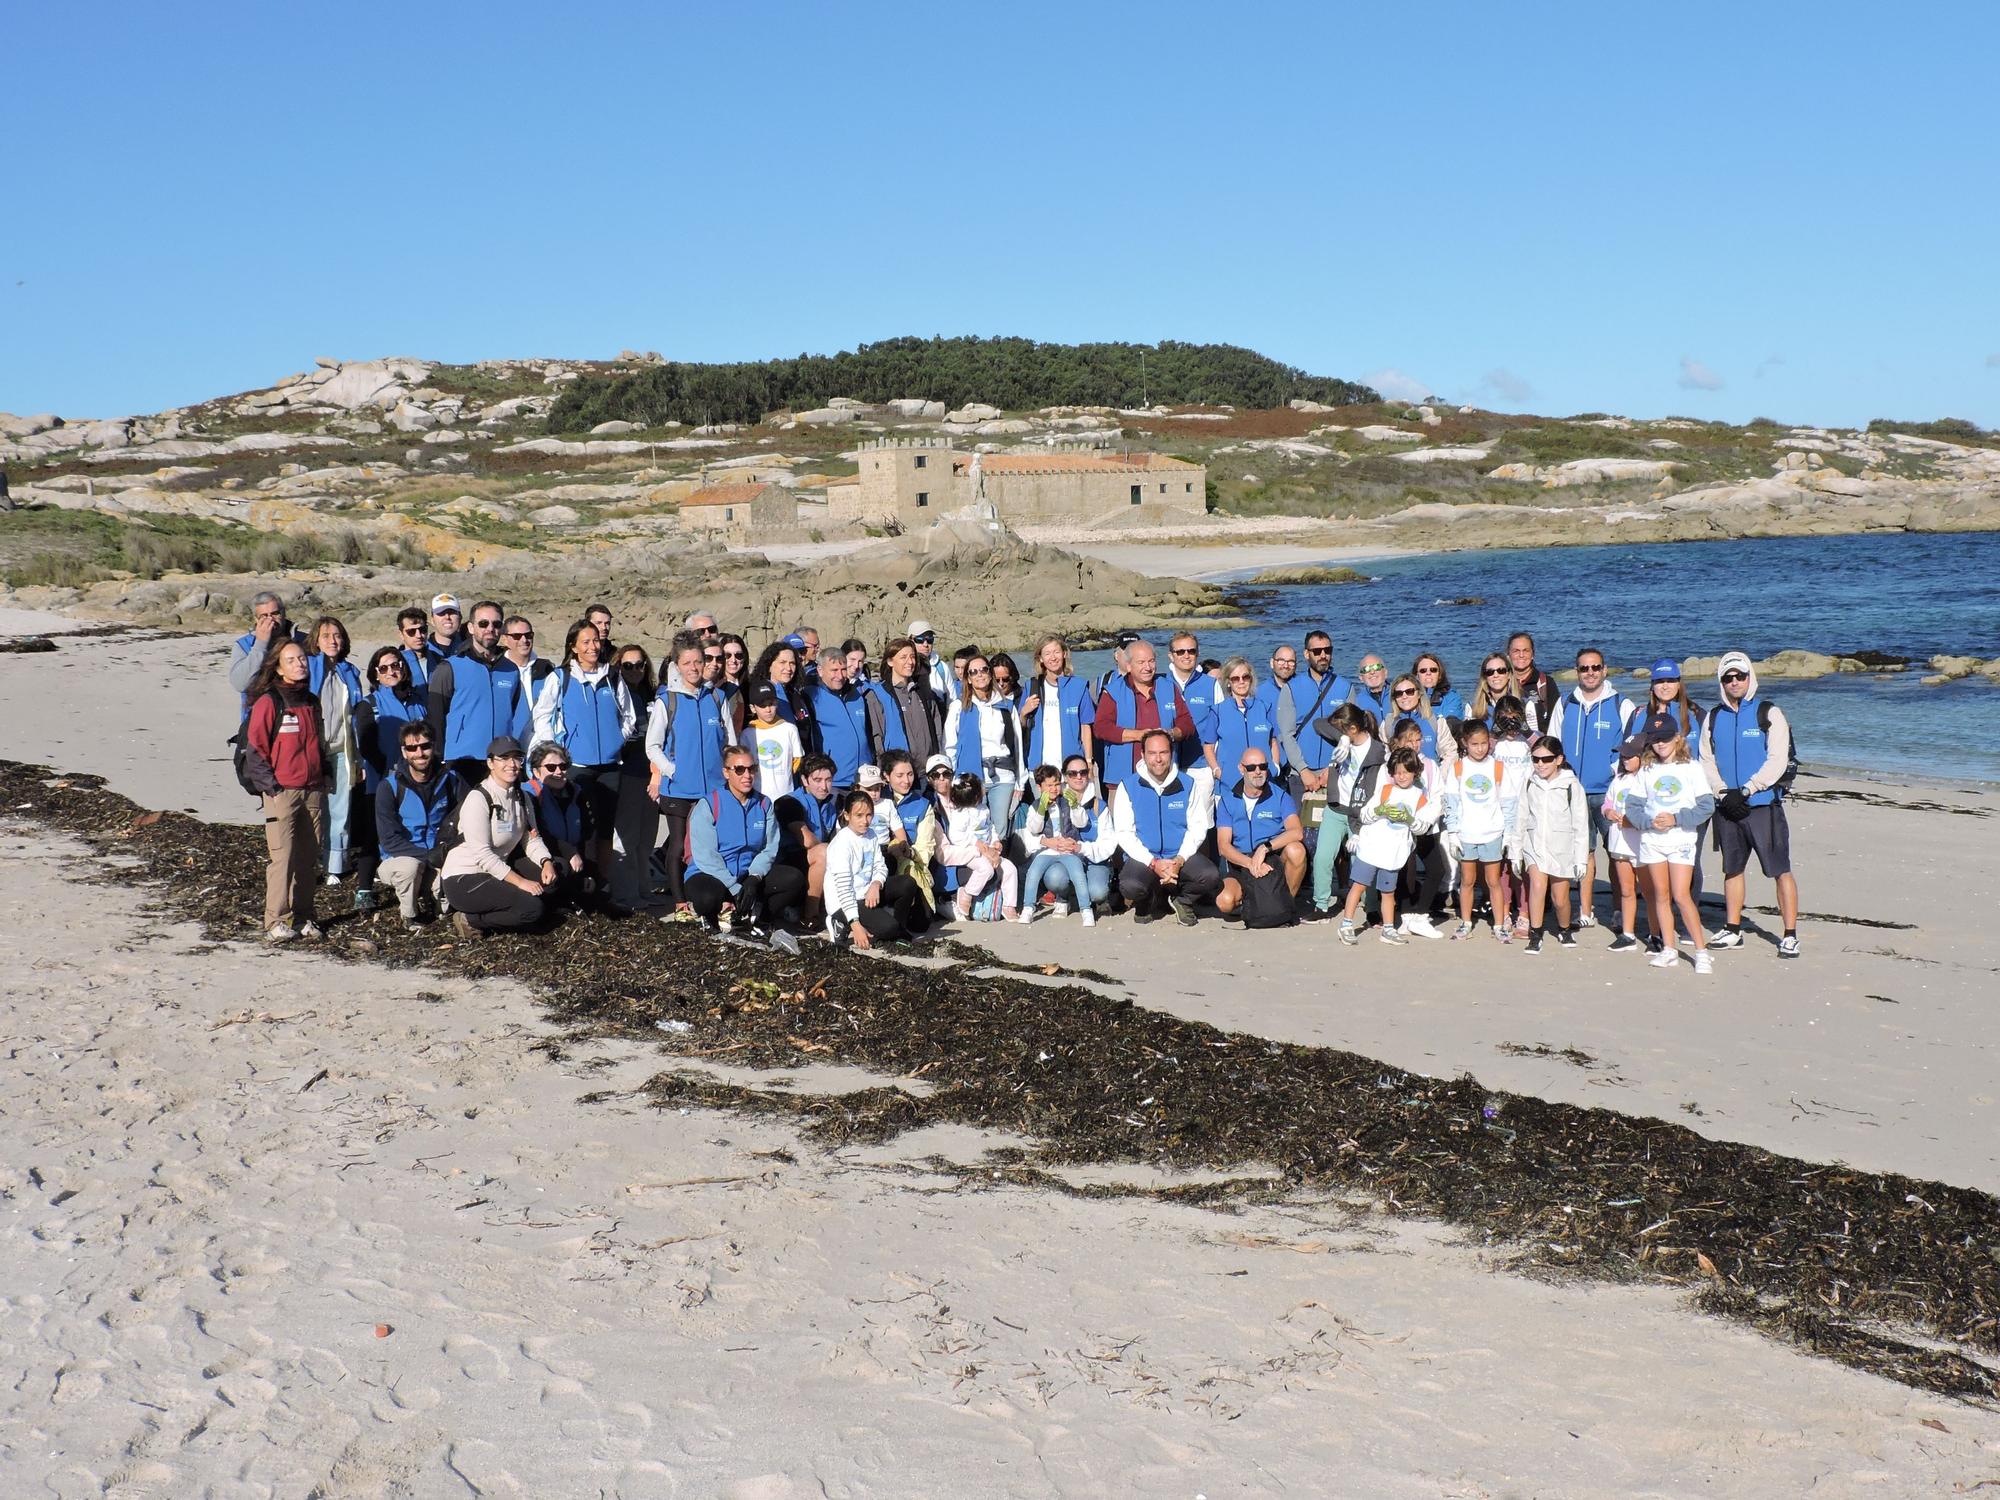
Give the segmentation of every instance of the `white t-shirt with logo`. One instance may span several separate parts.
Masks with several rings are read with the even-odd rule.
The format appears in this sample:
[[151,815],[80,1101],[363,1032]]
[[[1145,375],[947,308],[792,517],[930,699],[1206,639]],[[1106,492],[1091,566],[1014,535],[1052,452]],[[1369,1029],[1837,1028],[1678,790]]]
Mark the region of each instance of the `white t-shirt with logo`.
[[1713,796],[1702,765],[1693,760],[1683,763],[1656,763],[1643,769],[1636,778],[1638,786],[1628,799],[1628,816],[1640,825],[1640,859],[1642,863],[1691,863],[1696,851],[1698,828],[1679,824],[1665,831],[1653,828],[1653,819],[1666,812],[1683,821],[1703,797]]
[[759,789],[765,797],[773,801],[791,792],[795,788],[794,765],[804,755],[796,726],[791,722],[780,719],[768,727],[751,722],[744,728],[743,741],[755,754],[758,771]]

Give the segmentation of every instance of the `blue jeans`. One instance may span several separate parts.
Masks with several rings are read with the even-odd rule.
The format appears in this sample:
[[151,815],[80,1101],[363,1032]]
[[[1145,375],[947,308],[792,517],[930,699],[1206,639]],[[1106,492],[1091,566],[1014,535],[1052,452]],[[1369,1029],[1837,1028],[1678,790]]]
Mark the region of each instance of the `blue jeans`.
[[1085,899],[1094,904],[1108,899],[1112,873],[1108,864],[1087,863],[1079,854],[1060,854],[1044,850],[1036,854],[1028,865],[1025,877],[1022,904],[1024,911],[1033,903],[1045,881],[1048,891],[1059,899],[1067,898],[1072,906],[1080,909]]

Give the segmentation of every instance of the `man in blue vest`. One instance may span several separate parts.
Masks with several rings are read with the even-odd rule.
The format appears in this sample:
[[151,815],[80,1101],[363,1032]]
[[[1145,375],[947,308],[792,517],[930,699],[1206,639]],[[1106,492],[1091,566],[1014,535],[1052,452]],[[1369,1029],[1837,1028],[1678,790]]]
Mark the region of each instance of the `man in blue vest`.
[[1286,887],[1294,903],[1306,872],[1305,836],[1294,801],[1281,787],[1275,786],[1267,748],[1252,746],[1244,750],[1239,761],[1240,780],[1218,796],[1216,815],[1218,851],[1224,875],[1216,900],[1217,909],[1227,917],[1242,906],[1245,881],[1266,877],[1273,869],[1281,869]]
[[725,788],[724,757],[735,736],[722,694],[704,682],[705,641],[696,631],[682,630],[671,640],[672,670],[662,682],[647,715],[646,752],[651,770],[647,794],[655,801],[665,825],[665,837],[659,849],[668,907],[665,919],[672,920],[686,902],[683,858],[691,815],[698,800]]
[[1102,781],[1108,795],[1135,772],[1140,744],[1150,732],[1161,731],[1167,735],[1170,747],[1200,742],[1194,715],[1171,677],[1159,678],[1154,647],[1139,639],[1126,649],[1127,671],[1108,679],[1099,698],[1093,730],[1101,761]]
[[504,612],[496,601],[483,600],[473,607],[472,643],[463,651],[437,663],[432,669],[428,689],[427,717],[448,765],[468,788],[478,786],[486,779],[486,748],[497,737],[525,738],[531,731],[531,706],[522,691],[520,671],[497,649]]
[[1800,903],[1791,866],[1784,794],[1793,765],[1789,721],[1779,707],[1759,701],[1755,670],[1745,653],[1736,650],[1723,655],[1717,667],[1721,701],[1704,722],[1700,758],[1717,800],[1715,824],[1725,880],[1726,925],[1708,938],[1710,948],[1740,947],[1748,859],[1754,849],[1763,873],[1775,881],[1784,932],[1777,949],[1781,958],[1797,958],[1801,950],[1796,930]]
[[1211,800],[1225,778],[1216,754],[1217,709],[1224,694],[1221,682],[1201,668],[1198,637],[1192,632],[1181,632],[1170,640],[1168,670],[1196,724],[1196,739],[1176,745],[1176,763],[1203,784]]
[[814,731],[819,751],[835,763],[835,790],[843,791],[857,785],[861,765],[873,762],[868,711],[868,693],[849,680],[846,657],[836,653],[820,657],[818,680],[806,690],[813,707]]
[[431,671],[444,657],[427,638],[427,615],[421,607],[411,606],[399,611],[397,617],[398,640],[410,683],[413,687],[427,689]]
[[[467,638],[462,625],[463,618],[459,601],[451,593],[440,593],[431,600],[431,633],[426,645],[435,657],[442,659],[458,655],[470,648],[472,641]],[[475,606],[475,616],[479,607]]]
[[1608,679],[1605,655],[1600,649],[1585,647],[1576,656],[1577,685],[1557,700],[1548,733],[1562,742],[1566,761],[1586,792],[1590,827],[1577,907],[1579,927],[1594,927],[1596,850],[1609,845],[1610,831],[1600,805],[1618,771],[1618,749],[1637,715],[1637,708],[1619,695]]
[[1175,741],[1165,729],[1145,730],[1140,743],[1140,765],[1123,783],[1111,813],[1114,839],[1126,859],[1120,874],[1120,891],[1141,924],[1159,919],[1170,906],[1181,925],[1196,925],[1196,902],[1215,899],[1222,879],[1214,864],[1200,852],[1211,825],[1211,806],[1191,778],[1183,775],[1175,765]]
[[[1303,805],[1307,793],[1325,793],[1334,747],[1314,726],[1333,709],[1346,703],[1351,684],[1332,668],[1333,644],[1327,631],[1313,629],[1303,639],[1306,670],[1290,678],[1288,685],[1289,703],[1280,701],[1278,723],[1281,747],[1290,767],[1292,797]],[[1288,739],[1286,709],[1290,710],[1291,733]]]
[[431,899],[442,858],[437,849],[438,836],[462,794],[462,784],[452,772],[438,766],[434,733],[426,721],[406,721],[400,733],[401,766],[378,784],[373,811],[381,855],[380,876],[394,889],[405,927],[416,927],[437,913]]
[[792,929],[806,880],[794,867],[778,863],[781,836],[779,820],[771,803],[757,788],[755,758],[748,749],[732,745],[723,758],[724,789],[697,800],[689,824],[689,873],[684,884],[687,898],[707,931],[719,934],[722,912],[731,912],[731,935],[769,940],[773,946],[793,955],[800,951]]
[[228,672],[229,683],[241,696],[241,719],[247,720],[250,708],[249,693],[264,662],[268,650],[290,641],[305,647],[309,653],[314,649],[303,632],[291,627],[283,600],[276,593],[262,592],[253,598],[253,629],[234,641]]

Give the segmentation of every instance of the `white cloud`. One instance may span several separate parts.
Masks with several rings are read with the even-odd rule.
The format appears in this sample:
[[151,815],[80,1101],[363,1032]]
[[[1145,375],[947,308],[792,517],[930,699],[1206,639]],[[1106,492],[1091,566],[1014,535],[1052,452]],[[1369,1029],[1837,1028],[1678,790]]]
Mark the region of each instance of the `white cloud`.
[[1531,383],[1519,375],[1503,367],[1497,367],[1486,372],[1480,381],[1480,390],[1492,392],[1509,403],[1520,404],[1532,399],[1535,393]]
[[1684,355],[1680,362],[1679,386],[1683,389],[1709,391],[1721,390],[1725,383],[1722,376],[1700,361]]
[[1433,388],[1426,383],[1393,368],[1388,368],[1363,376],[1363,383],[1373,388],[1387,399],[1414,402],[1426,401],[1431,397]]
[[1775,353],[1768,356],[1755,367],[1753,378],[1761,380],[1767,371],[1786,364],[1785,356]]

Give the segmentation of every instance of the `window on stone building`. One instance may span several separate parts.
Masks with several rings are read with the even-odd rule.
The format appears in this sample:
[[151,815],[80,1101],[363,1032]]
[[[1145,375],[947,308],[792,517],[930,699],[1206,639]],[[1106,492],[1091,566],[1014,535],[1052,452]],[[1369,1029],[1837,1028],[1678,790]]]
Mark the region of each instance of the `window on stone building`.
[[726,506],[724,512],[725,523],[733,520],[733,507]]
[[923,469],[927,467],[927,455],[916,455],[914,458],[914,467],[918,469]]
[[1142,486],[1134,484],[1130,488],[1130,504],[1139,506],[1142,502]]
[[918,508],[927,508],[929,500],[929,492],[917,492],[915,499],[915,503]]
[[1159,487],[1159,491],[1162,495],[1166,493],[1168,487],[1166,483],[1162,482]]
[[1192,486],[1190,481],[1184,485],[1184,490],[1187,494],[1192,492]]

